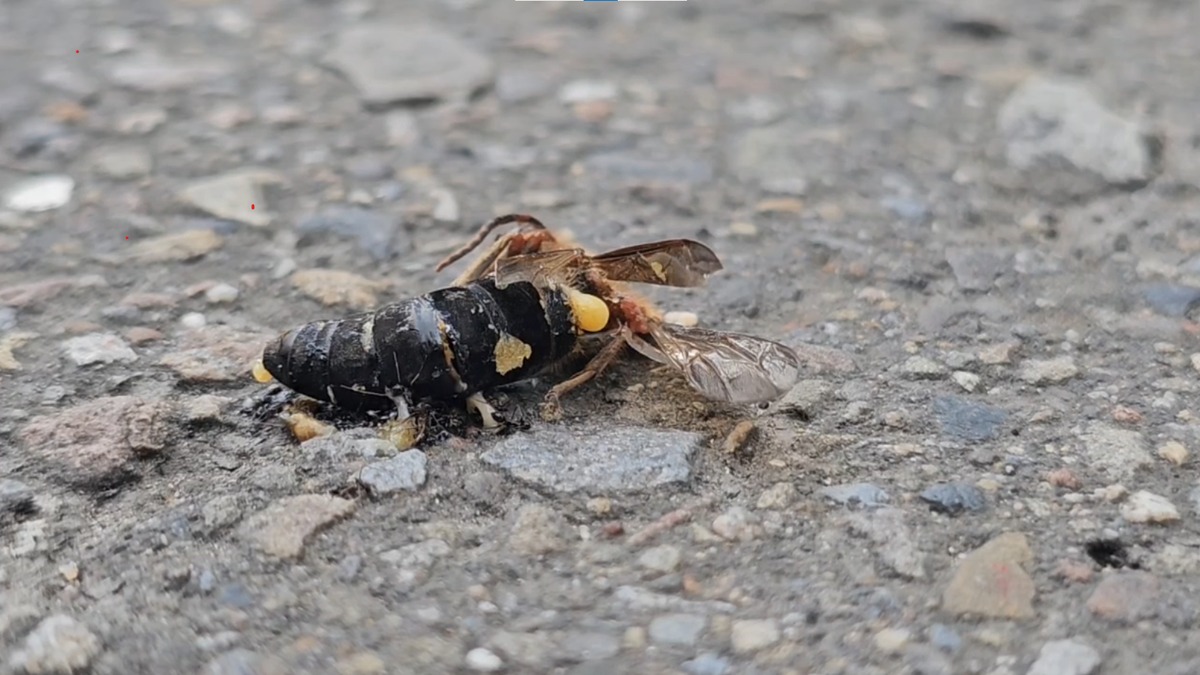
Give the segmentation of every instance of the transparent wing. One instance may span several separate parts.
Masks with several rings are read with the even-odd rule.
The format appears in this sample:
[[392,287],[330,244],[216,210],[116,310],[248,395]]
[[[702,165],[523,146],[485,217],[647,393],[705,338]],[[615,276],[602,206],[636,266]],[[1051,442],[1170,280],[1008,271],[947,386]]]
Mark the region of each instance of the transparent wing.
[[753,336],[654,323],[647,337],[629,333],[625,338],[633,348],[649,358],[671,366],[680,371],[694,389],[712,400],[741,404],[774,401],[790,391],[799,378],[799,357],[793,350],[782,344]]
[[516,255],[498,260],[494,265],[493,276],[497,287],[503,287],[512,283],[523,281],[542,286],[549,279],[570,279],[574,273],[586,267],[587,261],[586,253],[581,249],[563,249]]
[[723,269],[719,259],[711,249],[695,240],[675,239],[631,246],[592,256],[592,263],[602,271],[607,278],[617,281],[625,281],[679,287],[691,287],[703,285],[708,275]]

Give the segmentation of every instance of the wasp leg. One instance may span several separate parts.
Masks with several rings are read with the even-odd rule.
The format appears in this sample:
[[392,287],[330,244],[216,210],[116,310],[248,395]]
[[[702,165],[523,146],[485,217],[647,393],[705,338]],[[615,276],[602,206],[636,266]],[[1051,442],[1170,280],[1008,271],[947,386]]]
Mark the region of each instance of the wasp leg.
[[[516,234],[510,233],[497,239],[488,251],[475,260],[452,282],[452,286],[463,286],[482,277],[491,270],[496,262],[506,254]],[[440,263],[439,270],[443,267]]]
[[474,411],[478,412],[481,418],[484,429],[492,429],[500,426],[499,422],[495,421],[494,415],[497,411],[484,397],[481,392],[477,392],[469,396],[465,401],[468,411]]
[[624,336],[617,336],[607,344],[586,364],[582,370],[570,378],[552,387],[545,397],[541,410],[543,419],[547,421],[554,421],[561,419],[562,413],[560,401],[561,396],[579,387],[593,379],[611,365],[620,354],[626,343]]
[[481,226],[474,237],[460,248],[449,255],[436,266],[435,271],[440,271],[468,254],[482,243],[490,233],[499,227],[514,222],[521,224],[521,230],[545,230],[545,225],[532,216],[521,214],[509,214],[492,219]]

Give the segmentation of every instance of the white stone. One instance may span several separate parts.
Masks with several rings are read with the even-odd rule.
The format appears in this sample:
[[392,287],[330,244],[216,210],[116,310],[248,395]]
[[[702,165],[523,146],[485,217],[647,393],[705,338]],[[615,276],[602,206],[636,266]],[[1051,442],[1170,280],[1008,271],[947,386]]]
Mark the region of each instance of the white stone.
[[227,283],[218,283],[207,290],[205,293],[206,300],[210,303],[215,304],[232,302],[238,298],[239,292],[237,288]]
[[1150,492],[1142,490],[1132,494],[1121,508],[1121,515],[1127,521],[1133,523],[1154,523],[1158,524],[1174,522],[1180,520],[1180,515],[1176,507],[1166,498]]
[[70,200],[75,183],[71,177],[64,175],[43,175],[21,180],[5,192],[4,201],[5,207],[12,210],[26,212],[41,212],[59,208],[67,204]]
[[479,647],[471,650],[466,655],[465,662],[468,669],[477,672],[496,672],[503,668],[504,664],[500,657],[486,648]]

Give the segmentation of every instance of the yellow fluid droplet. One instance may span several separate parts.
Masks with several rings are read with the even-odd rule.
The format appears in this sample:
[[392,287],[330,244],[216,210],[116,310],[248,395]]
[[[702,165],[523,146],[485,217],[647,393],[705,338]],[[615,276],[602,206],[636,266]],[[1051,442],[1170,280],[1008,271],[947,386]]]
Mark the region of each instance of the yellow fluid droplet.
[[585,332],[595,332],[603,330],[609,321],[609,309],[601,298],[573,290],[568,290],[568,298],[574,314],[577,326]]
[[260,383],[268,383],[272,381],[273,377],[260,360],[255,362],[252,370],[252,374],[255,380]]

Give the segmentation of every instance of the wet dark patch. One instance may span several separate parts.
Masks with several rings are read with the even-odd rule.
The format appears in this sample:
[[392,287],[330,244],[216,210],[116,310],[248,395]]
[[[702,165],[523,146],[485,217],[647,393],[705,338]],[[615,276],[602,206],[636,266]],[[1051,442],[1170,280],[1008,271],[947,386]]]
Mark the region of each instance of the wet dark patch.
[[1130,559],[1129,553],[1124,543],[1117,539],[1096,539],[1088,541],[1085,545],[1085,550],[1088,556],[1101,566],[1117,569],[1140,569],[1140,564]]

